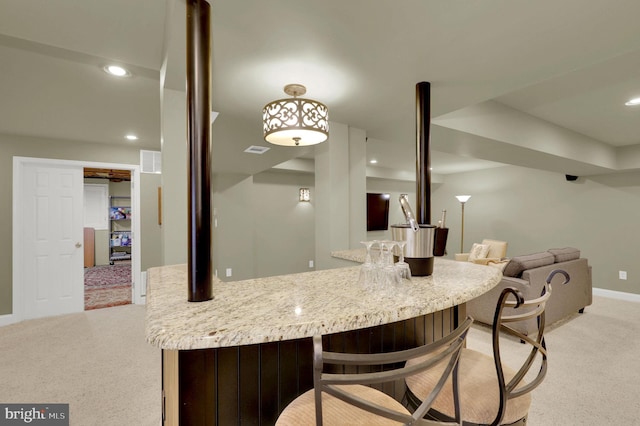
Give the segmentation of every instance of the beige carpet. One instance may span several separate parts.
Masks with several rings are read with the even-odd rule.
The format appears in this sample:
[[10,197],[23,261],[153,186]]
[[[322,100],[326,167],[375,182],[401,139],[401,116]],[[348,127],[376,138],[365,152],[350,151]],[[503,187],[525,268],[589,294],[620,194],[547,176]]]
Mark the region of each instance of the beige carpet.
[[[30,321],[0,328],[0,402],[70,403],[71,426],[100,426],[159,425],[161,420],[160,395],[160,351],[144,342],[144,306],[126,305],[70,315]],[[640,412],[640,304],[599,297],[595,297],[593,306],[588,307],[584,315],[576,315],[548,331],[549,373],[544,383],[535,391],[528,424],[540,426],[605,425],[638,425]],[[469,337],[468,346],[490,352],[490,332],[487,328],[474,326]],[[505,343],[505,362],[512,363],[525,346],[513,340]]]
[[144,328],[145,308],[139,305],[126,305],[74,314],[28,321],[0,328],[0,403],[70,403],[70,424],[78,426],[125,426],[129,425],[156,426],[161,423],[161,373],[160,350],[149,345],[144,340]]
[[[586,308],[584,315],[576,314],[559,324],[553,325],[546,335],[548,354],[548,373],[544,382],[533,392],[528,424],[545,426],[602,425],[640,425],[640,303],[630,302],[595,296],[593,305]],[[468,338],[468,347],[491,353],[491,335],[489,327],[473,327]],[[508,341],[502,344],[505,364],[514,365],[526,354],[522,350],[527,346],[515,341]]]

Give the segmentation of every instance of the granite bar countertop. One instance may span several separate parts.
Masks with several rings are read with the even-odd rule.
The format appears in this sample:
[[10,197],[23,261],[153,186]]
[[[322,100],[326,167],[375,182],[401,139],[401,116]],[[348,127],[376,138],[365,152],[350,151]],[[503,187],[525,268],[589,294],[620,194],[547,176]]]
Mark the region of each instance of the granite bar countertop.
[[[360,263],[364,263],[366,255],[366,250],[363,246],[363,248],[335,251],[331,252],[330,254],[332,257],[339,258],[346,260]],[[374,257],[377,256],[377,249],[372,247],[371,249],[371,253]]]
[[[380,325],[428,314],[464,303],[488,291],[500,281],[502,275],[498,269],[469,263],[436,258],[433,275],[428,277],[416,277],[401,284],[375,290],[358,283],[359,266],[301,273],[232,282],[214,281],[213,288],[214,299],[206,302],[188,302],[187,265],[166,266],[149,269],[146,308],[146,334],[148,342],[162,349],[183,350],[238,346],[309,337],[315,334],[329,334]],[[349,256],[356,262],[364,258],[364,251],[350,250],[331,254],[336,257]]]

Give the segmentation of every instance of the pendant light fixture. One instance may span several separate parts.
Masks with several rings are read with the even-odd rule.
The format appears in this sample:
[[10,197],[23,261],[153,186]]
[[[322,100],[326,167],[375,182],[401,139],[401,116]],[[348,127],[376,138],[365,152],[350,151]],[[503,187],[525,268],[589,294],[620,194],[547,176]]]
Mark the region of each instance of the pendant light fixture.
[[300,84],[287,84],[283,91],[294,98],[279,99],[268,103],[263,109],[263,125],[264,137],[267,142],[277,145],[288,146],[305,146],[317,144],[325,141],[328,137],[328,108],[318,101],[297,97],[306,94],[306,87]]

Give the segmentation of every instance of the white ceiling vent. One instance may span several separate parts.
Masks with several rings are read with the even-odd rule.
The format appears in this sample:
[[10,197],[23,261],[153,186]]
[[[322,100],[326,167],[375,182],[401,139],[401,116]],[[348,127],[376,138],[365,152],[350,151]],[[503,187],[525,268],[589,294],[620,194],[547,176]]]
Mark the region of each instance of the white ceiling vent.
[[245,153],[262,154],[269,150],[271,148],[262,146],[257,146],[253,145],[244,150]]
[[140,164],[142,173],[150,173],[161,174],[161,151],[156,151],[140,150]]

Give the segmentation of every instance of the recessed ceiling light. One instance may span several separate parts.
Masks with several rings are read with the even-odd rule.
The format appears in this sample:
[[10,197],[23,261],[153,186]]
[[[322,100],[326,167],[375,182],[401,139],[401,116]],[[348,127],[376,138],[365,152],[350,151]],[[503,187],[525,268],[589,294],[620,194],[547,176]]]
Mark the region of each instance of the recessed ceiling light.
[[105,72],[106,72],[111,75],[119,77],[124,77],[131,76],[131,73],[126,69],[120,66],[116,65],[108,65],[103,68]]
[[630,100],[625,103],[626,106],[631,106],[640,105],[640,98],[635,98]]
[[138,140],[138,137],[136,135],[132,134],[127,134],[125,137],[127,140],[132,141]]
[[371,161],[370,159],[370,164],[377,164],[377,160],[373,159]]

